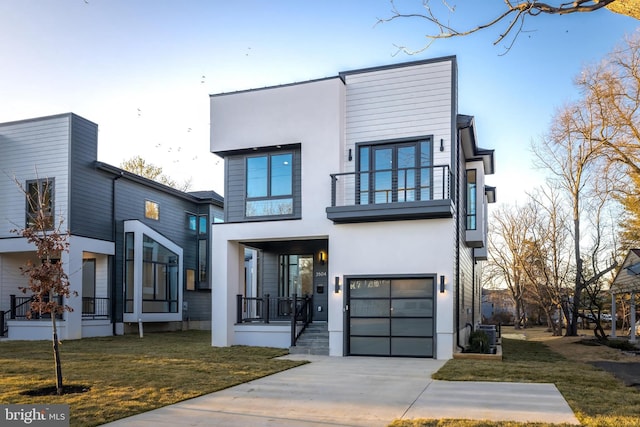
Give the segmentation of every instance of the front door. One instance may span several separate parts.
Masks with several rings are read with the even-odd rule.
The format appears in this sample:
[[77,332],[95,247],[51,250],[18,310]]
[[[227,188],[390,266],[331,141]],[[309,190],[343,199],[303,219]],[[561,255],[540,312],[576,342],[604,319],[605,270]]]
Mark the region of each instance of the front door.
[[313,255],[280,255],[280,272],[279,297],[290,297],[295,293],[298,297],[313,296]]

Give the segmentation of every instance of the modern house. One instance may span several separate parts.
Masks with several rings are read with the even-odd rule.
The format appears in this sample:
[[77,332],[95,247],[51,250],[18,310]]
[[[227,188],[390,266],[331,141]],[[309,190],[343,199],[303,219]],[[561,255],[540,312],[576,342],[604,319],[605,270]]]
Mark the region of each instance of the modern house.
[[328,335],[328,353],[333,356],[361,355],[448,358],[465,346],[468,334],[481,317],[481,262],[487,258],[487,204],[495,201],[495,188],[485,185],[485,176],[494,173],[494,152],[478,146],[474,117],[458,113],[457,70],[455,56],[344,72],[334,77],[259,89],[211,95],[211,151],[225,159],[225,188],[224,223],[214,224],[212,311],[212,346],[226,346],[238,344],[289,347],[309,321]]
[[150,328],[181,328],[185,326],[209,329],[211,312],[211,224],[222,217],[222,197],[213,192],[185,193],[96,160],[98,125],[72,113],[0,124],[0,335],[12,339],[49,339],[52,333],[47,314],[31,313],[31,319],[27,318],[30,296],[20,290],[28,285],[27,278],[21,275],[20,268],[29,260],[36,262],[34,246],[10,231],[27,227],[34,212],[31,203],[39,193],[53,228],[62,220],[62,230],[69,232],[69,253],[60,253],[60,259],[69,278],[71,290],[78,293],[63,302],[74,310],[64,313],[58,323],[59,337],[65,339],[122,334],[129,328],[137,330],[139,322]]

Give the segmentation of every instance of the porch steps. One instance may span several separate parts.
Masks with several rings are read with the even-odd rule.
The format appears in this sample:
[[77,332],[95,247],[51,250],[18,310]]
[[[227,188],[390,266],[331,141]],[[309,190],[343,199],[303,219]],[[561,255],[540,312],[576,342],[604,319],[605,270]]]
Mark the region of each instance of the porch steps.
[[291,354],[329,355],[329,335],[327,323],[310,323],[302,334],[298,339],[295,346],[290,347],[289,352]]

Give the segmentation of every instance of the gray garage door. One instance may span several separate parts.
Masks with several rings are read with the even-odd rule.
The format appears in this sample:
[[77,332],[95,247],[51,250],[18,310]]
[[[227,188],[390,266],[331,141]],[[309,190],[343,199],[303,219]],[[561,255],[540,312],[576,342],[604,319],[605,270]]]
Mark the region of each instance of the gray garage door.
[[396,278],[364,279],[354,278],[348,279],[347,298],[348,303],[347,318],[348,336],[347,351],[348,355],[434,357],[434,277],[423,277],[421,278]]

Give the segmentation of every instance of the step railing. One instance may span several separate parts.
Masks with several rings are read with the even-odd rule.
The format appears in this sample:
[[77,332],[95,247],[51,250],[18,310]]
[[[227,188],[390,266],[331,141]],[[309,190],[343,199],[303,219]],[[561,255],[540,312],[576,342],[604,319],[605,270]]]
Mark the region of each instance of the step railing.
[[[297,339],[311,321],[313,312],[312,307],[312,296],[305,296],[299,299],[295,293],[290,297],[271,297],[268,293],[261,297],[247,297],[237,294],[237,324],[254,322],[267,324],[273,321],[289,321],[291,325],[291,345],[295,346]],[[297,326],[302,326],[299,330]]]
[[22,318],[26,318],[26,314],[30,308],[29,304],[32,300],[32,297],[18,297],[12,294],[10,297],[10,308],[8,311],[4,311],[0,310],[0,336],[6,336],[8,332],[8,321],[17,319]]

